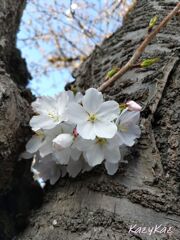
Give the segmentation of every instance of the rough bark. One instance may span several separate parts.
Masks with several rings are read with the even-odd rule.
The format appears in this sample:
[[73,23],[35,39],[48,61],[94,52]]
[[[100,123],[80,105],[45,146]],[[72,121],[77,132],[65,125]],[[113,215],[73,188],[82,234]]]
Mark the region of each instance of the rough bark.
[[31,101],[32,96],[29,91],[24,88],[27,83],[30,76],[27,70],[25,61],[21,57],[21,53],[16,47],[16,36],[25,4],[25,0],[13,1],[15,0],[0,0],[0,240],[6,240],[11,239],[21,229],[25,226],[27,213],[32,206],[28,196],[32,194],[30,186],[31,179],[28,162],[18,162],[19,153],[21,153],[24,149],[25,143],[30,136],[31,133],[28,124],[31,112],[30,110],[28,101]]
[[[179,107],[180,103],[179,92],[180,88],[179,84],[180,62],[179,56],[180,50],[180,23],[178,17],[174,17],[167,27],[160,32],[157,37],[146,49],[142,58],[160,57],[160,62],[147,69],[133,69],[127,73],[106,91],[107,98],[122,102],[128,99],[136,100],[143,105],[143,109],[141,121],[142,133],[141,139],[127,154],[128,164],[123,164],[116,175],[112,177],[108,176],[102,167],[98,167],[89,173],[84,174],[75,179],[61,179],[57,185],[48,192],[43,208],[32,213],[31,223],[24,233],[18,237],[19,240],[72,239],[113,239],[145,239],[169,239],[166,234],[154,234],[150,236],[146,234],[129,234],[128,231],[131,224],[136,224],[140,226],[153,226],[162,224],[173,227],[173,233],[170,239],[180,239],[180,204],[179,195],[180,187],[179,182],[180,176],[179,172],[180,168],[179,129]],[[130,57],[147,32],[147,26],[150,19],[156,14],[162,19],[175,5],[179,1],[173,0],[158,0],[154,1],[144,0],[138,0],[135,8],[128,18],[123,27],[115,32],[111,37],[105,40],[101,46],[96,48],[86,61],[73,73],[81,89],[85,89],[91,86],[98,87],[106,74],[114,65],[121,67]]]
[[[10,184],[12,180],[12,172],[14,168],[14,164],[19,153],[19,148],[23,143],[25,134],[24,133],[25,126],[27,126],[29,119],[29,113],[28,102],[22,96],[22,92],[17,87],[18,77],[19,79],[19,84],[24,85],[27,81],[28,73],[25,67],[25,63],[23,61],[20,57],[20,53],[16,48],[16,35],[18,28],[21,16],[25,3],[25,1],[20,1],[17,3],[11,0],[7,1],[1,0],[0,5],[1,12],[0,13],[0,83],[0,161],[1,165],[0,172],[0,190],[7,188]],[[22,68],[21,72],[17,67]]]

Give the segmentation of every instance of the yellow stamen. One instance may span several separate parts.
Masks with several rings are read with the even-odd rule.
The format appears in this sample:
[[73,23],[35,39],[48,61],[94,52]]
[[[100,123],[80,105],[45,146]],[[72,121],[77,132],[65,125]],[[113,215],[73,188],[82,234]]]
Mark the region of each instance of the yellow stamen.
[[107,140],[104,138],[102,138],[96,137],[96,143],[102,145],[103,145],[107,143]]
[[127,132],[128,131],[128,127],[125,125],[119,124],[118,126],[118,130],[122,132]]
[[97,118],[96,117],[93,113],[91,116],[90,114],[88,121],[92,122],[93,124],[95,122]]
[[119,109],[122,111],[127,108],[127,105],[124,103],[120,104],[119,105]]
[[59,116],[57,116],[57,115],[52,113],[48,113],[48,116],[52,119],[54,120],[52,121],[58,122],[59,120]]
[[38,130],[36,133],[37,136],[40,137],[44,137],[45,136],[43,132],[44,131]]

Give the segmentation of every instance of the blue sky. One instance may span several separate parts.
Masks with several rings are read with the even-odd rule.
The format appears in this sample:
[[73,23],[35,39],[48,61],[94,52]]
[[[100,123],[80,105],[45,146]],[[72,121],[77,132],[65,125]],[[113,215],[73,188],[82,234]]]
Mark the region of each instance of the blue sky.
[[[64,87],[67,81],[72,81],[73,79],[69,70],[67,69],[54,69],[48,73],[46,74],[41,74],[36,76],[36,75],[33,71],[31,66],[33,62],[42,66],[43,69],[43,65],[46,61],[43,59],[41,54],[37,48],[26,45],[21,42],[20,39],[26,38],[27,34],[27,30],[26,30],[24,25],[22,24],[20,27],[20,32],[19,30],[18,36],[17,47],[22,50],[22,55],[26,60],[28,68],[32,76],[32,80],[29,82],[28,86],[36,96],[45,95],[49,95],[51,96],[59,92],[64,90]],[[31,5],[27,4],[26,8],[23,15],[23,19],[24,23],[29,21],[29,17],[28,12],[31,12]],[[46,46],[47,49],[50,46]]]
[[[66,83],[73,80],[70,69],[64,68],[58,69],[47,65],[47,58],[42,56],[41,52],[35,47],[35,45],[22,42],[21,39],[27,39],[33,35],[33,26],[31,30],[30,24],[40,30],[37,31],[46,31],[46,21],[43,27],[42,24],[38,19],[39,15],[35,10],[31,1],[33,1],[29,0],[23,15],[23,19],[18,36],[17,46],[21,49],[23,57],[25,58],[30,72],[33,78],[28,85],[31,89],[34,94],[38,96],[41,95],[53,95],[63,90]],[[113,17],[109,19],[109,25],[104,24],[103,20],[97,23],[97,27],[103,29],[103,31],[107,31],[108,34],[113,32],[122,24],[121,19],[117,22],[113,21]],[[47,42],[41,40],[39,43],[48,53],[54,52],[54,45],[51,40],[47,45]],[[85,9],[83,14],[88,15],[89,19],[93,19],[97,14],[92,7],[92,9]],[[93,0],[87,0],[96,7],[103,8],[103,4],[105,3],[105,0],[101,0],[97,1]],[[95,44],[100,44],[103,39],[97,38],[95,36],[90,50],[92,51]],[[52,23],[55,30],[63,28],[58,21],[54,20]],[[33,63],[41,69],[42,69],[42,73],[37,74],[33,69],[32,64]],[[44,7],[44,10],[46,10],[46,1],[42,0],[36,0],[37,3]],[[65,8],[69,9],[70,0],[68,0],[63,2]],[[69,36],[72,40],[76,38],[77,32],[71,32],[73,33]],[[83,41],[78,43],[82,50],[84,50],[85,46]],[[65,16],[61,16],[61,18],[65,23],[69,23],[67,18]],[[44,75],[44,66],[48,66],[48,73]],[[83,0],[74,0],[74,3],[83,3]],[[53,4],[54,0],[49,0],[47,4]],[[62,0],[56,1],[61,4]],[[109,0],[109,4],[114,1]],[[91,26],[87,26],[89,30]],[[71,49],[68,50],[71,51]]]

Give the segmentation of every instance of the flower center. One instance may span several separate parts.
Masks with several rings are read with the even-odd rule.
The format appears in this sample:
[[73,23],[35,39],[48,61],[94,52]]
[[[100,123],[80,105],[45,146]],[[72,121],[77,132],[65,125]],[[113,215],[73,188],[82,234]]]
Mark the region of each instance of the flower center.
[[120,124],[118,126],[118,130],[122,132],[127,132],[128,131],[128,127],[126,125]]
[[42,137],[46,136],[44,135],[43,131],[39,130],[37,132],[36,130],[36,135],[41,138]]
[[92,122],[93,124],[97,119],[95,115],[96,114],[91,114],[89,117],[88,121]]
[[76,95],[78,91],[76,85],[72,85],[70,88],[70,90],[74,93],[72,94]]
[[58,122],[60,120],[59,116],[54,113],[48,113],[48,115],[54,122]]
[[127,108],[127,105],[124,103],[120,104],[119,103],[119,107],[120,111],[122,111]]
[[103,145],[107,143],[107,140],[104,138],[102,138],[96,137],[96,143],[102,145]]

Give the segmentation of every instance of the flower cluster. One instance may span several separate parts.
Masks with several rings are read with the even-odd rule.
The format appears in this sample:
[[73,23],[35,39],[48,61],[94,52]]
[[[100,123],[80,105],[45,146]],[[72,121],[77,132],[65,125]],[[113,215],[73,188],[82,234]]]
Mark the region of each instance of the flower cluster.
[[135,142],[136,138],[140,138],[140,129],[138,125],[141,107],[133,101],[130,101],[125,104],[120,105],[115,101],[104,101],[102,93],[93,88],[89,88],[83,95],[79,92],[75,94],[71,91],[65,91],[54,97],[41,97],[32,103],[32,108],[37,115],[33,116],[30,122],[30,126],[35,133],[26,145],[26,153],[24,153],[24,158],[34,157],[31,169],[34,174],[35,179],[38,180],[42,187],[48,179],[52,185],[60,178],[64,176],[68,173],[70,177],[75,177],[81,172],[88,171],[103,162],[107,170],[108,174],[113,175],[117,171],[121,157],[121,150],[125,146],[132,146]]

